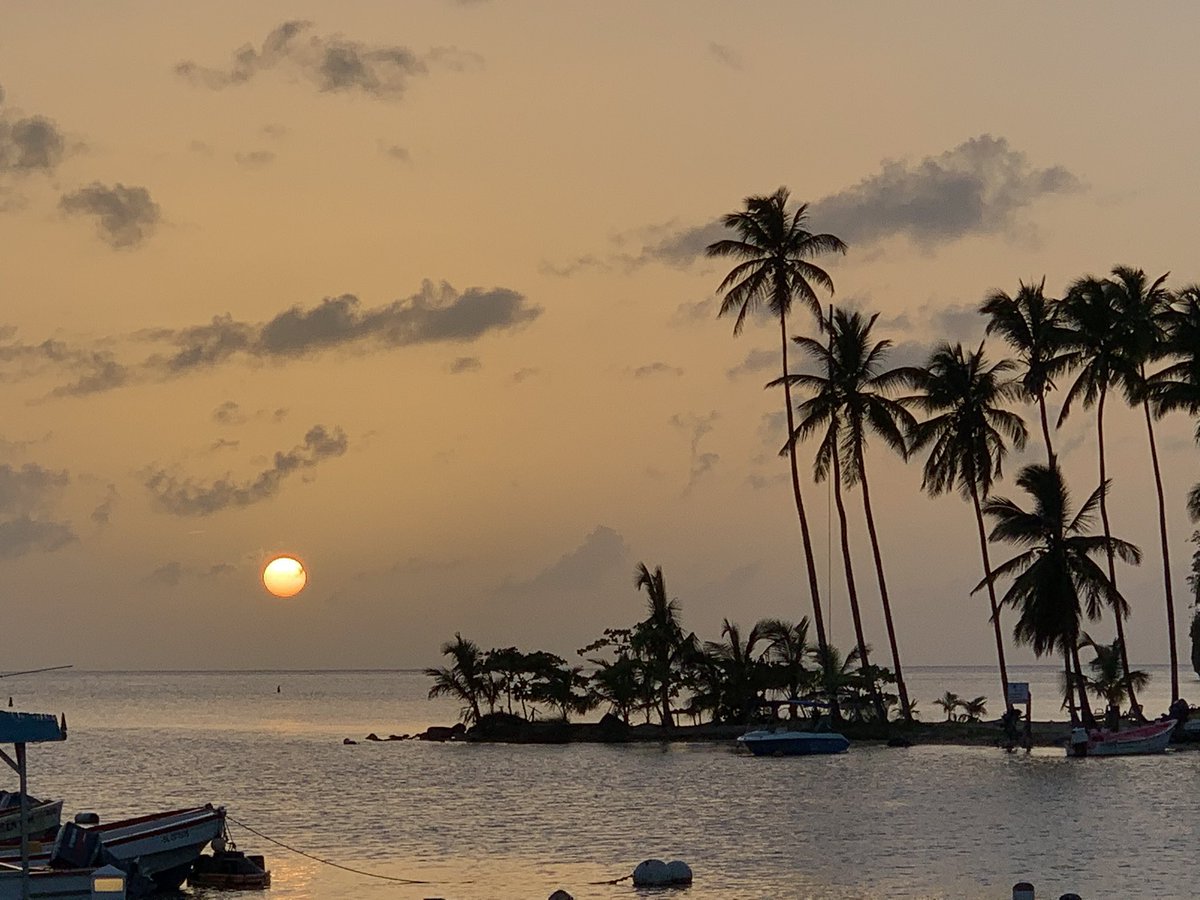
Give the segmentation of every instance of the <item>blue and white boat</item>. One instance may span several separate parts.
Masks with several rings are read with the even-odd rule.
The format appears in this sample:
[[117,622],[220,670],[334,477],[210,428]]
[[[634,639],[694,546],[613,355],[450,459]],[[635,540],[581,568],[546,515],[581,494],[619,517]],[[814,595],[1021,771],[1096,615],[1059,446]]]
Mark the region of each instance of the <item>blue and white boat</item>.
[[758,730],[746,733],[737,739],[739,745],[746,748],[755,756],[777,756],[822,755],[842,753],[848,749],[850,742],[842,735],[833,731],[807,732],[788,730]]

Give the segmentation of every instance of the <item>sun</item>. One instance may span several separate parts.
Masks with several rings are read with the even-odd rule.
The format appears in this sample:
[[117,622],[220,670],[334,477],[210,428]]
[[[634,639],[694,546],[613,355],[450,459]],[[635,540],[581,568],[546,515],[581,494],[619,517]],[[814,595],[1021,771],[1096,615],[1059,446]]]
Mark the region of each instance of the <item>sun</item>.
[[276,597],[285,598],[293,597],[305,588],[307,581],[307,574],[301,562],[292,556],[277,556],[269,561],[263,570],[262,579],[267,590]]

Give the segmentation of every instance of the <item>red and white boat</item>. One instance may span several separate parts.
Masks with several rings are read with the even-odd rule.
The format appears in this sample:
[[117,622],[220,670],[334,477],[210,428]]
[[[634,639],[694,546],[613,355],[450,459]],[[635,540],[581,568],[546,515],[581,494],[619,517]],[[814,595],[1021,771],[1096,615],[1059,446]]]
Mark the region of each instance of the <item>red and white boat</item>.
[[[132,872],[135,863],[138,875],[151,879],[160,890],[177,890],[186,878],[196,860],[212,840],[224,831],[225,808],[206,806],[170,811],[107,823],[81,826],[82,830],[95,834],[117,865]],[[37,867],[48,864],[52,844],[42,843],[31,848],[31,863]],[[0,862],[11,863],[19,861],[19,849],[3,847],[0,851]]]
[[1161,753],[1165,752],[1177,722],[1172,719],[1122,731],[1093,730],[1089,732],[1082,728],[1073,729],[1067,747],[1067,755],[1072,757],[1134,755]]

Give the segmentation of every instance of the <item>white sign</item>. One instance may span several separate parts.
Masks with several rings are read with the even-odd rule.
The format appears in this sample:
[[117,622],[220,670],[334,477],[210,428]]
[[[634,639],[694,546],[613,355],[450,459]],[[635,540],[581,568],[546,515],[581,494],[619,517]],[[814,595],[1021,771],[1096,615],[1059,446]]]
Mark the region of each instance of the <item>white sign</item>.
[[1008,685],[1008,694],[1007,699],[1009,703],[1026,703],[1030,702],[1030,694],[1029,683],[1025,682],[1010,682]]

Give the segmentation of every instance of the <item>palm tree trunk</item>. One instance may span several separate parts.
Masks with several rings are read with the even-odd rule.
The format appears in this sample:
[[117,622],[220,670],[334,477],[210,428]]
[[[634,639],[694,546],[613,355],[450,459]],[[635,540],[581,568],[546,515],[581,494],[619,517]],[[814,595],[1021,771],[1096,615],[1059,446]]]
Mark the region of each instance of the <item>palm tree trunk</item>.
[[[1112,551],[1112,530],[1109,526],[1109,517],[1108,490],[1104,489],[1109,476],[1105,474],[1104,461],[1104,402],[1108,396],[1108,388],[1104,385],[1100,390],[1100,399],[1096,409],[1096,435],[1100,453],[1100,520],[1104,526],[1105,554],[1109,561],[1109,579],[1113,587],[1117,587],[1117,569],[1116,560]],[[1133,679],[1129,677],[1129,656],[1124,638],[1124,625],[1121,614],[1114,609],[1112,616],[1117,622],[1117,636],[1121,642],[1121,669],[1126,680],[1126,690],[1129,697],[1129,712],[1133,714],[1134,718],[1144,725],[1147,717],[1141,714],[1141,705],[1133,690]]]
[[1150,409],[1148,401],[1144,399],[1142,404],[1146,423],[1158,503],[1159,526],[1163,567],[1164,584],[1170,655],[1172,704],[1179,700],[1179,685],[1176,628],[1172,582],[1169,557],[1165,502],[1160,467],[1158,459]]
[[1070,653],[1073,664],[1075,676],[1075,682],[1078,693],[1082,720],[1086,728],[1093,729],[1098,726],[1087,698],[1085,681],[1083,675],[1078,653],[1078,648],[1076,640],[1072,638]]
[[1072,725],[1077,724],[1079,720],[1075,696],[1074,680],[1072,670],[1070,657],[1064,652],[1065,696]]
[[1046,407],[1044,393],[1038,394],[1038,400],[1041,424],[1042,429],[1047,452],[1048,464],[1051,469],[1055,468],[1056,464],[1056,457],[1053,451],[1049,427]]
[[[1103,416],[1106,398],[1106,387],[1102,385],[1097,408],[1097,425],[1099,456],[1099,469],[1101,490],[1100,497],[1100,510],[1106,545],[1106,555],[1110,580],[1115,589],[1117,584],[1114,553],[1111,544],[1111,531],[1107,511],[1106,468],[1104,443]],[[1134,718],[1141,723],[1145,723],[1145,718],[1137,701],[1130,673],[1122,615],[1114,608],[1117,636],[1121,643],[1121,657],[1127,692]]]
[[911,724],[913,720],[907,691],[902,671],[888,593],[870,498],[864,459],[860,456],[859,461],[864,509],[874,560],[893,662],[901,708],[905,721]]
[[[849,538],[846,512],[840,488],[841,482],[840,462],[835,448],[833,454],[833,485],[836,505],[839,517],[841,542],[847,588],[860,658],[860,668],[870,671],[868,651],[862,626],[860,611],[850,552]],[[880,721],[886,723],[887,717],[874,677],[869,680],[873,703]]]
[[969,478],[968,482],[976,516],[981,552],[991,611],[991,617],[997,649],[999,669],[1002,685],[1002,695],[1007,711],[1011,711],[1012,707],[1008,699],[1008,679],[1000,619],[1000,612],[995,593],[985,526],[977,486],[973,478]]
[[818,642],[818,646],[824,650],[828,645],[820,599],[820,594],[815,561],[808,522],[803,502],[795,445],[792,439],[794,432],[794,415],[789,381],[788,352],[788,339],[785,316],[781,314],[780,318],[782,345],[782,368],[788,438],[787,444],[791,478],[796,508],[800,526]]

